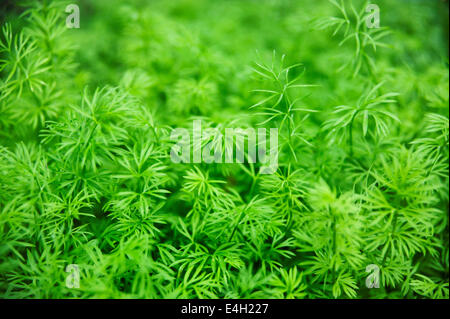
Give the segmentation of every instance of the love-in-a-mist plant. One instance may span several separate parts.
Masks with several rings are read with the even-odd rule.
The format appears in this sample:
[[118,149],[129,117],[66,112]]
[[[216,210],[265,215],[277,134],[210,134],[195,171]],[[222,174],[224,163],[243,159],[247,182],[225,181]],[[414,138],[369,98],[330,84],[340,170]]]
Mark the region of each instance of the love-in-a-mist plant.
[[[297,1],[206,1],[123,1],[115,0],[75,1],[80,10],[80,28],[68,28],[65,0],[39,0],[2,3],[0,44],[0,297],[5,298],[449,298],[449,165],[449,136],[448,1],[382,0],[375,6],[363,0]],[[170,137],[177,127],[192,132],[195,120],[205,131],[197,145],[189,145],[191,153],[209,145],[220,150],[227,128],[278,129],[278,168],[271,174],[262,174],[260,162],[252,162],[247,154],[242,163],[174,161],[170,154],[176,142]],[[249,135],[241,134],[238,138],[249,142]],[[236,137],[231,146],[240,147]]]

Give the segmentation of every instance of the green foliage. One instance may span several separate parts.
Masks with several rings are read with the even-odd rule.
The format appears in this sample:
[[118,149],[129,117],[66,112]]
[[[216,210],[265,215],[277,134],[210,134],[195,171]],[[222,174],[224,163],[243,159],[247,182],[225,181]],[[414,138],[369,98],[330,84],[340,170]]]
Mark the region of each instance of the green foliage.
[[[67,1],[45,0],[12,5],[1,14],[0,57],[0,296],[4,298],[449,298],[449,198],[448,41],[445,34],[448,24],[448,3],[438,1],[379,0],[381,28],[369,28],[365,21],[370,15],[363,0],[298,1],[116,0],[80,1],[81,29],[68,29],[65,24]],[[176,127],[191,130],[195,119],[209,132],[201,137],[200,146],[220,147],[226,128],[277,128],[279,133],[278,168],[273,174],[260,174],[261,163],[252,163],[247,156],[244,163],[173,163],[170,154],[174,142],[170,137]],[[67,265],[78,265],[80,286],[69,288]],[[367,287],[369,265],[379,268],[379,288]],[[243,141],[250,138],[240,131]]]

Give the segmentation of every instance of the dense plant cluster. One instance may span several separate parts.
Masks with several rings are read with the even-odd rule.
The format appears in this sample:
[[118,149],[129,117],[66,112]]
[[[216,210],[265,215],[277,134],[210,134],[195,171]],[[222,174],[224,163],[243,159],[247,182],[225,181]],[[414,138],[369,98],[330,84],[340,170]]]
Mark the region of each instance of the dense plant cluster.
[[[449,135],[448,2],[380,0],[380,28],[368,28],[366,2],[358,0],[303,1],[273,0],[72,1],[80,6],[80,29],[66,28],[66,1],[35,0],[4,4],[0,42],[0,295],[4,298],[449,298],[449,167]],[[226,128],[277,128],[279,133],[279,166],[275,174],[260,174],[260,163],[174,163],[169,156],[174,142],[169,137],[174,128],[192,128],[193,120],[201,120],[203,127],[221,135]],[[80,272],[80,288],[67,286],[67,265],[76,264]],[[379,289],[366,287],[369,265],[379,267]],[[204,144],[214,139],[214,134],[202,140]]]

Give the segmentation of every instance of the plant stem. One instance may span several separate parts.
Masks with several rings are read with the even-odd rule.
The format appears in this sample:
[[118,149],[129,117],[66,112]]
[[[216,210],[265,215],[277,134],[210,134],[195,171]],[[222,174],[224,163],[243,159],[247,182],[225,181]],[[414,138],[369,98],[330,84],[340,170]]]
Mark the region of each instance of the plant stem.
[[236,225],[235,225],[231,234],[228,241],[230,242],[232,239],[242,218],[243,217],[245,212],[247,208],[246,206],[242,211],[237,220]]
[[353,115],[350,122],[349,127],[349,138],[348,142],[349,144],[349,149],[350,157],[353,157],[353,123],[355,118],[357,114],[357,110]]
[[[397,218],[398,214],[396,209],[394,212],[392,224],[391,234],[391,238],[392,238],[395,232],[397,222]],[[385,264],[387,257],[388,253],[386,252],[383,257],[382,264],[382,265],[386,265]],[[392,250],[391,252],[391,257],[392,255]]]
[[[332,223],[331,227],[332,231],[332,250],[333,258],[336,253],[336,244],[337,240],[336,227],[336,220],[331,207],[332,206],[328,205],[328,211],[332,219]],[[332,285],[334,284],[336,277],[335,265],[333,264],[332,263],[331,276],[331,281]]]

